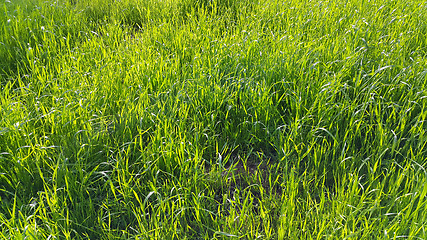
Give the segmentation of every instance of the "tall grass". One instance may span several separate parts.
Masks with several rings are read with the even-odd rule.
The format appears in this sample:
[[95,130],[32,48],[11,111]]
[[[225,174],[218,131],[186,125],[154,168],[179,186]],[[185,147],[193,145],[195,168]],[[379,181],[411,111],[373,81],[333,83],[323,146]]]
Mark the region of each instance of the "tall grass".
[[285,239],[425,239],[427,235],[427,171],[426,99],[427,5],[422,1],[305,1],[189,0],[181,1],[139,0],[103,1],[93,0],[7,1],[2,4],[0,44],[1,85],[0,104],[0,237],[7,239]]

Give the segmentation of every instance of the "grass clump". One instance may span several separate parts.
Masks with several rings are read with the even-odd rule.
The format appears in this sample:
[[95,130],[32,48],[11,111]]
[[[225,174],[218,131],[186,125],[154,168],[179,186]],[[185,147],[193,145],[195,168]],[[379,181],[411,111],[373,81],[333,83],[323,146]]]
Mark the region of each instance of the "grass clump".
[[1,238],[62,239],[218,239],[226,238],[261,239],[367,239],[426,238],[426,141],[426,82],[426,23],[427,7],[423,1],[395,1],[383,0],[375,2],[339,1],[154,1],[67,1],[4,2],[1,15],[0,54],[1,73],[0,116],[0,232]]

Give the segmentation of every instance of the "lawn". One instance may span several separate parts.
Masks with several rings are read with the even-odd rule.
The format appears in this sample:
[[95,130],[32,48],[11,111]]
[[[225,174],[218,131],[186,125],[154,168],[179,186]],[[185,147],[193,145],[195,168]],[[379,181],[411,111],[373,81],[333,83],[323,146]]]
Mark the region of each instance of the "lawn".
[[422,0],[324,0],[56,0],[5,0],[0,5],[0,239],[427,239],[427,3]]

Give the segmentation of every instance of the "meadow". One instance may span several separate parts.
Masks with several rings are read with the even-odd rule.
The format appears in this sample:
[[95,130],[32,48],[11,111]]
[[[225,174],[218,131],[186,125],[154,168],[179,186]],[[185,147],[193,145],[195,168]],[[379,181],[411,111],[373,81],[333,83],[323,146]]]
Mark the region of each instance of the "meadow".
[[181,0],[5,0],[0,5],[0,239],[427,239],[427,3],[422,0],[284,0]]

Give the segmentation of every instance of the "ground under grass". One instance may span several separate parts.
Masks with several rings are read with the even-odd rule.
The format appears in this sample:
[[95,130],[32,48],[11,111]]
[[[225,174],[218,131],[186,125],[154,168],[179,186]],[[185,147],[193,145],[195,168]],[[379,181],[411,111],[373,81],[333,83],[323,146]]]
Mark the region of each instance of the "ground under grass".
[[336,1],[302,0],[275,1],[223,0],[89,0],[27,1],[2,1],[0,13],[0,238],[11,239],[399,239],[427,239],[427,4],[421,0]]

